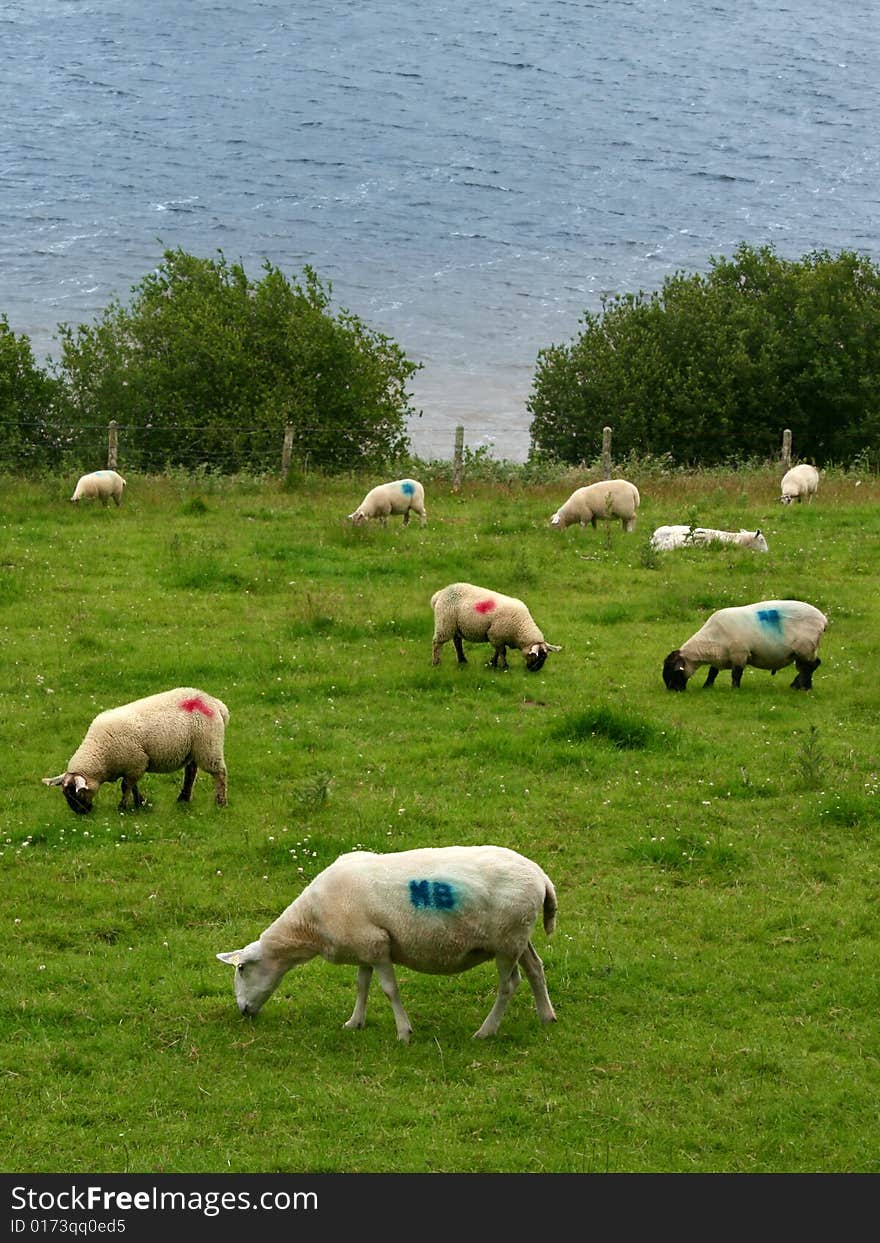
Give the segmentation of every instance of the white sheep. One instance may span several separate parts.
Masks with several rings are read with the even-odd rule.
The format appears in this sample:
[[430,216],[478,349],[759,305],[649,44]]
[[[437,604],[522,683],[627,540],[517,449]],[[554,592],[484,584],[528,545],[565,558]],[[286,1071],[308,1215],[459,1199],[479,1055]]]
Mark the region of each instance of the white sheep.
[[355,524],[363,523],[372,518],[379,518],[383,526],[387,524],[387,517],[392,514],[403,514],[403,526],[408,525],[411,511],[419,515],[421,526],[425,527],[427,520],[424,487],[420,482],[410,479],[403,479],[378,485],[370,490],[355,511],[347,516]]
[[711,688],[720,669],[732,669],[732,687],[739,688],[745,666],[776,671],[794,662],[798,674],[790,685],[796,689],[810,690],[812,686],[812,674],[821,662],[817,656],[820,639],[828,624],[826,615],[810,604],[796,600],[771,600],[740,606],[723,608],[713,613],[695,634],[665,658],[662,675],[668,690],[684,692],[688,680],[700,665],[710,665],[705,685]]
[[75,503],[82,499],[99,498],[104,507],[111,498],[119,508],[126,482],[115,470],[99,470],[80,477],[70,500]]
[[671,550],[692,545],[704,546],[719,543],[735,544],[754,551],[768,552],[767,541],[759,529],[752,531],[741,529],[737,532],[682,525],[667,525],[656,528],[651,538],[649,546],[657,550]]
[[552,881],[536,863],[508,848],[484,845],[416,849],[386,854],[359,851],[343,854],[319,874],[256,941],[237,951],[217,954],[218,959],[235,967],[234,987],[239,1012],[255,1016],[287,971],[321,954],[328,962],[358,965],[356,1005],[344,1028],[364,1028],[368,992],[374,970],[393,1010],[398,1040],[408,1042],[413,1029],[400,998],[393,963],[427,974],[454,974],[495,958],[499,980],[494,1006],[474,1036],[484,1038],[495,1034],[523,970],[531,987],[540,1020],[547,1024],[556,1018],[547,990],[543,965],[529,937],[541,913],[547,936],[554,930],[558,902]]
[[811,503],[817,491],[819,480],[818,470],[811,464],[801,464],[791,468],[783,477],[781,484],[781,503],[788,505],[794,501]]
[[640,494],[635,485],[622,478],[599,482],[576,489],[550,519],[550,526],[562,530],[576,522],[583,526],[589,522],[595,530],[599,519],[608,520],[619,519],[625,532],[635,531],[637,511],[640,503]]
[[230,712],[222,701],[196,688],[176,688],[101,712],[94,719],[63,774],[42,780],[46,786],[60,786],[72,810],[79,814],[90,813],[95,795],[103,782],[121,780],[120,810],[126,809],[130,795],[136,808],[145,802],[136,785],[147,771],[165,773],[184,769],[184,780],[178,801],[189,802],[199,766],[215,777],[216,804],[227,805],[227,771],[224,759],[224,735]]
[[462,641],[491,643],[495,650],[489,665],[509,669],[505,651],[508,646],[521,650],[530,671],[540,670],[550,652],[560,651],[561,647],[547,642],[523,601],[482,587],[467,583],[453,583],[435,592],[431,598],[431,605],[434,612],[434,626],[432,664],[439,665],[442,645],[452,639],[459,664],[467,663]]

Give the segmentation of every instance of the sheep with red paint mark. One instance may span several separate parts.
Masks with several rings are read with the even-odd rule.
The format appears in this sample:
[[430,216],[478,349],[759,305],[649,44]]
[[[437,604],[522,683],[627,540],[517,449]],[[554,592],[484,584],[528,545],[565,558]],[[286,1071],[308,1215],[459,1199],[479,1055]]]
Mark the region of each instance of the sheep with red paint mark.
[[183,687],[155,694],[97,714],[80,745],[71,758],[65,771],[56,777],[43,778],[43,785],[60,787],[71,809],[78,814],[90,813],[96,792],[104,782],[121,780],[120,810],[125,810],[131,802],[136,809],[145,803],[137,785],[146,772],[168,773],[184,769],[184,781],[177,801],[189,803],[199,767],[214,776],[216,804],[227,805],[227,771],[224,758],[225,729],[230,711],[220,699],[195,688]]
[[547,936],[553,932],[558,907],[554,884],[537,863],[510,849],[493,845],[423,848],[383,854],[359,850],[341,855],[317,876],[258,938],[240,950],[216,954],[218,959],[235,967],[234,986],[237,1005],[243,1015],[255,1016],[289,970],[319,956],[331,963],[358,965],[356,1004],[345,1028],[364,1028],[368,993],[374,970],[393,1010],[398,1039],[407,1043],[413,1030],[399,994],[394,963],[427,974],[455,974],[495,959],[499,984],[494,1005],[475,1035],[481,1039],[494,1036],[520,978],[520,967],[529,981],[540,1020],[547,1025],[556,1018],[547,990],[543,966],[530,938],[540,916]]
[[408,525],[411,511],[420,516],[420,524],[423,528],[427,522],[424,487],[420,482],[412,479],[402,479],[378,485],[370,490],[355,511],[347,516],[356,526],[377,517],[383,526],[387,525],[388,516],[394,514],[403,514],[403,526]]
[[451,639],[455,648],[459,665],[467,662],[462,642],[491,643],[495,650],[488,665],[507,670],[506,648],[511,647],[522,651],[528,671],[539,671],[544,664],[549,653],[560,651],[560,646],[547,643],[524,601],[473,584],[460,582],[449,585],[433,594],[431,601],[435,621],[433,640],[432,664],[439,665],[442,646]]

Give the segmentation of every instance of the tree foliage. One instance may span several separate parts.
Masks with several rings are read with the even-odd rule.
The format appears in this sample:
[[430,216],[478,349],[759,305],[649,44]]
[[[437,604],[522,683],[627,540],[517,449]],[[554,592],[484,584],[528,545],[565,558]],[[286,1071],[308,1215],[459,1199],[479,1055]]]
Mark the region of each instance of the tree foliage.
[[189,468],[206,463],[219,471],[258,467],[279,461],[284,428],[293,428],[293,458],[330,471],[392,460],[407,450],[406,419],[411,412],[406,385],[417,368],[391,339],[371,329],[350,312],[330,313],[330,292],[308,266],[301,281],[290,280],[266,260],[261,280],[252,281],[239,263],[195,257],[179,249],[165,251],[162,264],[133,288],[129,307],[115,299],[94,325],[61,326],[62,354],[59,369],[69,421],[102,429],[114,417],[123,429],[126,462],[148,470],[172,464]]
[[0,315],[0,461],[3,465],[30,468],[36,465],[57,465],[59,455],[53,425],[53,415],[56,387],[54,381],[35,363],[29,338],[25,335],[16,335],[9,325],[5,315]]
[[675,463],[714,465],[778,452],[783,428],[791,429],[797,455],[820,464],[849,461],[863,451],[876,458],[880,448],[880,273],[870,259],[852,252],[813,252],[799,261],[784,261],[769,247],[755,249],[742,244],[731,260],[713,259],[708,274],[674,274],[657,293],[618,296],[603,301],[601,314],[585,313],[582,332],[572,343],[540,351],[529,402],[532,453],[578,464],[596,457],[605,425],[613,426],[615,454],[669,455]]

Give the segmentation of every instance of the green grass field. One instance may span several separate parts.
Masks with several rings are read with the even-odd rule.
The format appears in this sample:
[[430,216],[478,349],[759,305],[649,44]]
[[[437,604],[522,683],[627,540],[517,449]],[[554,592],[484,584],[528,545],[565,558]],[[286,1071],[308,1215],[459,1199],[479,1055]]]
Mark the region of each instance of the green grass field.
[[[877,1038],[880,761],[880,481],[830,471],[813,506],[780,506],[776,469],[746,473],[632,476],[643,493],[637,531],[548,528],[549,516],[586,475],[544,485],[466,482],[459,492],[425,474],[429,526],[352,528],[344,519],[376,479],[270,481],[130,477],[122,509],[68,504],[74,480],[0,480],[0,731],[4,784],[0,858],[4,944],[0,1149],[6,1172],[690,1172],[879,1171]],[[365,1031],[343,1030],[354,1002],[356,970],[316,960],[289,974],[255,1021],[239,1016],[229,970],[214,957],[254,939],[316,873],[343,851],[490,842],[534,857],[556,882],[560,916],[553,940],[535,934],[559,1022],[542,1029],[524,983],[492,1042],[472,1040],[496,992],[493,965],[448,978],[397,971],[415,1034],[409,1047],[396,1041],[391,1009],[374,982]],[[77,817],[41,778],[62,772],[97,711],[176,685],[200,686],[228,703],[229,808],[214,807],[212,779],[201,774],[190,806],[176,804],[181,775],[146,775],[146,809],[120,814],[118,786],[103,786],[90,817]],[[747,670],[737,693],[727,672],[706,692],[699,672],[683,696],[664,690],[661,662],[718,607],[775,597],[808,599],[831,617],[811,694],[790,691],[792,674]],[[431,667],[432,592],[460,578],[524,598],[557,653],[534,675],[515,651],[506,674],[486,668],[487,646],[458,668],[451,644]],[[657,524],[688,521],[730,529],[760,526],[770,554],[713,548],[651,554],[647,539]]]

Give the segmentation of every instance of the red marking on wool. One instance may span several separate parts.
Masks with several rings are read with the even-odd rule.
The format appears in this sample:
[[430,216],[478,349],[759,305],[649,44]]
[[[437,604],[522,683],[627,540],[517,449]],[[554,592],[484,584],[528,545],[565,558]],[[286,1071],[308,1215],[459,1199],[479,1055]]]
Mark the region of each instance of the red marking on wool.
[[496,607],[496,602],[491,599],[487,599],[477,602],[474,606],[475,611],[481,614],[485,614],[493,611]]
[[205,701],[198,697],[194,697],[181,702],[179,706],[184,710],[188,712],[199,712],[209,718],[214,715],[214,711]]

